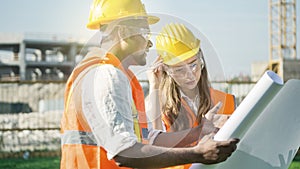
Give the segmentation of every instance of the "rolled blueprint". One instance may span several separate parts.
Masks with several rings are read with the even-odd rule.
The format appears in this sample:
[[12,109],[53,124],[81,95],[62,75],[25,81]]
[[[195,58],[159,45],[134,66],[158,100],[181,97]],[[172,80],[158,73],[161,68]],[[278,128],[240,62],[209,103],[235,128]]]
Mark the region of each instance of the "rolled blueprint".
[[[300,80],[293,79],[289,80],[283,85],[281,80],[272,75],[274,72],[267,72],[268,77],[264,76],[252,90],[243,102],[232,116],[221,129],[221,133],[217,133],[217,140],[225,140],[232,137],[236,137],[241,139],[237,146],[236,151],[224,162],[212,165],[205,165],[198,163],[193,164],[190,169],[273,169],[288,169],[299,148],[300,138],[300,106],[299,102],[300,98]],[[248,112],[245,106],[249,108]],[[252,103],[249,99],[253,99]],[[269,82],[271,78],[273,81]],[[224,127],[226,128],[224,132]]]
[[251,125],[277,93],[283,85],[283,80],[275,73],[271,71],[266,71],[259,81],[257,83],[237,108],[232,115],[214,137],[215,140],[219,141],[223,141],[227,140],[231,138],[242,138],[245,133]]

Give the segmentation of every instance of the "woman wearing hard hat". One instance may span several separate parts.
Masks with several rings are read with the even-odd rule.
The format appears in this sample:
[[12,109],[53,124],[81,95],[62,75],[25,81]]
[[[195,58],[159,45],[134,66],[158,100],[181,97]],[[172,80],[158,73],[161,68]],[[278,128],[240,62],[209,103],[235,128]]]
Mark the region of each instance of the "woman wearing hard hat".
[[[164,26],[156,38],[156,46],[159,56],[154,67],[148,72],[148,76],[150,84],[150,93],[148,100],[152,106],[148,108],[147,114],[152,122],[152,127],[157,130],[153,131],[161,130],[169,132],[182,131],[191,128],[199,128],[199,133],[196,137],[201,138],[210,132],[214,132],[228,119],[228,115],[234,111],[235,107],[234,96],[211,88],[208,78],[208,74],[203,53],[200,46],[200,41],[185,25],[177,23],[172,23]],[[164,146],[180,146],[195,145],[194,140],[183,138],[175,139],[166,141],[166,138],[162,139],[158,137],[153,144]],[[200,132],[201,125],[212,130],[206,130],[206,133]],[[158,105],[157,101],[158,97],[160,101]]]
[[142,88],[134,74],[127,68],[132,65],[145,65],[145,55],[152,43],[144,36],[149,30],[149,24],[157,22],[158,18],[147,14],[140,0],[94,0],[90,15],[90,21],[87,26],[91,29],[100,29],[102,40],[100,44],[100,48],[95,49],[87,54],[83,60],[75,67],[67,82],[66,86],[64,111],[61,122],[61,140],[62,146],[61,169],[68,168],[72,169],[79,168],[85,169],[89,168],[98,169],[114,169],[123,167],[142,168],[150,168],[171,166],[195,162],[210,164],[221,162],[227,159],[236,148],[237,139],[233,139],[223,142],[218,142],[210,139],[192,148],[174,148],[172,149],[145,144],[147,140],[147,128],[146,117],[144,109],[144,98]]

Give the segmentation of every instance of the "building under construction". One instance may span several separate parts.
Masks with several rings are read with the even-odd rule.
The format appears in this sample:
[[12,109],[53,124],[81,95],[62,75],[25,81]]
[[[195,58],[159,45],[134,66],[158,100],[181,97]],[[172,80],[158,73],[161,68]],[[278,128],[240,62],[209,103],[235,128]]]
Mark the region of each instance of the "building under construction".
[[24,37],[19,35],[12,35],[8,36],[2,35],[0,41],[1,60],[0,61],[0,77],[1,81],[59,81],[65,81],[72,70],[76,63],[76,58],[82,46],[75,42],[72,42],[55,40],[33,39]]

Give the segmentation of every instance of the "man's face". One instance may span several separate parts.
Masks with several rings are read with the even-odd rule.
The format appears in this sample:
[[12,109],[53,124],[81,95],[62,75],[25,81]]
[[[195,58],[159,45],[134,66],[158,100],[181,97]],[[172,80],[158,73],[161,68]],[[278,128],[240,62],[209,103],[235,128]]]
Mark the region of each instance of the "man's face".
[[127,44],[124,49],[128,55],[128,59],[132,59],[132,64],[135,65],[145,65],[146,63],[146,53],[150,50],[148,49],[152,46],[152,42],[149,40],[150,30],[148,23],[146,19],[136,19],[126,22],[124,33],[124,40]]

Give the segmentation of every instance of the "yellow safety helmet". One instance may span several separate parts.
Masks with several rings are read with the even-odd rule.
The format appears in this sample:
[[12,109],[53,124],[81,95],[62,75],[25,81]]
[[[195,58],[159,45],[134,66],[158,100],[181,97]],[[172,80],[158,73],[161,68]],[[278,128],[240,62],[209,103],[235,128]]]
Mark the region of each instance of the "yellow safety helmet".
[[107,24],[112,21],[125,17],[132,16],[144,16],[148,18],[148,22],[149,24],[153,24],[159,21],[159,18],[154,16],[147,15],[144,5],[142,4],[140,0],[94,0],[90,10],[89,23],[87,24],[87,28],[92,29],[99,29],[100,25]]
[[161,31],[156,38],[156,48],[158,53],[161,57],[164,63],[168,65],[174,65],[187,59],[192,57],[198,53],[200,46],[200,40],[196,38],[192,32],[185,26],[183,24],[175,23],[170,23],[163,27]]

